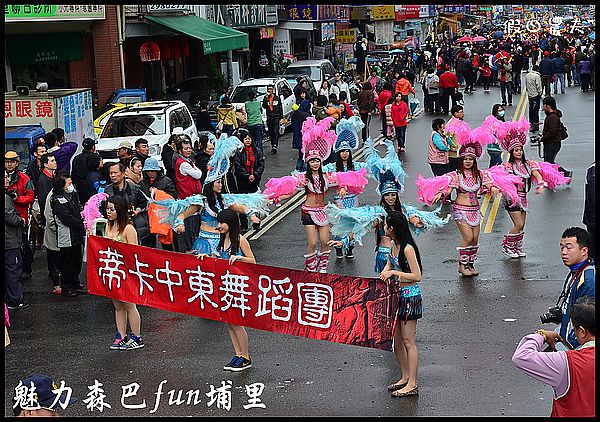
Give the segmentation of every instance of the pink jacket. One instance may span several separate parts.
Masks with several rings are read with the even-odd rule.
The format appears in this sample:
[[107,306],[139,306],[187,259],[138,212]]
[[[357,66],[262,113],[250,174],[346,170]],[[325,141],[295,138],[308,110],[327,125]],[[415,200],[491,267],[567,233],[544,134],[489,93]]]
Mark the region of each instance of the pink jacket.
[[436,147],[433,141],[433,136],[436,132],[435,131],[431,133],[428,143],[428,164],[445,164],[449,163],[449,158],[448,151],[442,151]]

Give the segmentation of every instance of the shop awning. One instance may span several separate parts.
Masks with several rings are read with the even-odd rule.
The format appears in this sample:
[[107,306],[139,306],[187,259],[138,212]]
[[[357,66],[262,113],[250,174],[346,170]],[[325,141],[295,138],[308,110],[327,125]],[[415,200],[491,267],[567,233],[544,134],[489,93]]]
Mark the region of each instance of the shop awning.
[[202,41],[204,53],[211,54],[231,50],[241,49],[249,47],[248,34],[210,21],[193,15],[169,17],[159,17],[146,15],[145,18],[152,22],[189,36],[196,38]]

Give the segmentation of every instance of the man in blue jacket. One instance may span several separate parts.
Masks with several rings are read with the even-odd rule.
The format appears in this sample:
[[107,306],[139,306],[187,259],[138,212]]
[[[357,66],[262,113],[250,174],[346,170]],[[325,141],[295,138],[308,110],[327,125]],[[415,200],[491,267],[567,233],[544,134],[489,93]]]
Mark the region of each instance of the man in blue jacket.
[[572,227],[565,230],[562,235],[560,243],[561,257],[564,264],[569,267],[570,271],[566,279],[560,296],[557,303],[562,313],[559,329],[559,334],[571,344],[575,347],[579,346],[574,333],[574,329],[569,318],[570,313],[573,306],[578,299],[583,296],[595,297],[595,270],[594,261],[589,256],[590,237],[588,232],[584,229],[579,227]]
[[544,96],[551,96],[550,86],[550,82],[553,74],[553,65],[552,61],[549,56],[549,52],[544,50],[543,57],[541,60],[539,65],[541,78],[544,89]]
[[561,87],[561,94],[565,94],[565,67],[566,63],[565,59],[556,53],[552,60],[553,72],[556,78],[554,81],[553,95],[558,93],[558,86],[559,80]]

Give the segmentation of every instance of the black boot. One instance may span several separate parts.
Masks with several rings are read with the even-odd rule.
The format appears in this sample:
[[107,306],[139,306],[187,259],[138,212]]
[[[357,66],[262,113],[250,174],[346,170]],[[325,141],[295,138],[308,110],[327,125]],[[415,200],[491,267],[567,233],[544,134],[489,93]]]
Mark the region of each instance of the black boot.
[[344,255],[343,252],[343,248],[341,247],[337,247],[335,248],[336,252],[336,258],[339,259],[343,259]]
[[349,246],[347,250],[346,251],[345,256],[350,259],[354,258],[353,252],[354,246]]

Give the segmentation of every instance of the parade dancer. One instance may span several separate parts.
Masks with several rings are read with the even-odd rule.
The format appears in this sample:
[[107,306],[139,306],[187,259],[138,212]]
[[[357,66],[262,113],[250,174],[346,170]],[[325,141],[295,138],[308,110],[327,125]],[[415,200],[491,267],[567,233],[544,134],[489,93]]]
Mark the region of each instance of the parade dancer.
[[[336,154],[336,161],[323,166],[323,173],[354,171],[358,171],[366,167],[364,162],[357,162],[353,160],[352,152],[358,145],[358,140],[359,134],[364,125],[360,117],[354,116],[347,119],[341,119],[336,127],[337,139],[333,149]],[[341,188],[337,187],[334,196],[334,202],[340,208],[350,208],[358,206],[358,199],[356,195],[352,193],[348,193],[342,198],[339,193]],[[353,258],[354,241],[350,240],[345,247],[336,247],[336,259]]]
[[220,234],[217,229],[218,225],[217,218],[218,213],[224,209],[230,208],[239,213],[244,214],[254,223],[260,223],[260,218],[268,214],[268,200],[262,193],[242,194],[222,194],[222,179],[226,176],[230,166],[230,158],[238,149],[243,148],[243,143],[235,136],[222,135],[215,145],[215,150],[208,163],[208,173],[204,182],[203,193],[190,196],[184,199],[155,200],[151,200],[158,205],[156,212],[163,223],[170,224],[176,233],[181,233],[185,232],[184,220],[190,216],[200,212],[201,222],[199,234],[192,247],[192,253],[211,255],[216,251],[220,238]]
[[479,127],[473,130],[463,121],[458,120],[447,126],[446,131],[456,133],[456,139],[459,146],[459,161],[457,170],[444,175],[425,179],[419,175],[416,184],[418,188],[418,200],[430,205],[451,194],[454,189],[458,193],[452,208],[452,217],[456,222],[462,237],[462,241],[457,249],[459,253],[459,260],[458,272],[464,276],[474,276],[479,274],[473,264],[477,258],[481,216],[480,207],[477,197],[484,190],[494,195],[502,191],[510,200],[512,205],[517,204],[519,200],[515,184],[521,184],[520,178],[506,173],[501,166],[496,166],[499,171],[480,170],[477,166],[477,158],[481,157],[483,146],[496,140],[488,130]]
[[324,209],[331,224],[331,231],[333,236],[341,239],[341,241],[329,242],[334,246],[352,241],[361,245],[363,236],[373,227],[376,231],[376,251],[374,270],[379,275],[387,263],[393,240],[384,232],[384,223],[387,216],[393,211],[402,212],[417,237],[422,231],[432,228],[442,226],[448,222],[449,217],[442,219],[439,215],[442,206],[433,211],[423,211],[409,204],[401,204],[399,196],[404,189],[404,183],[406,174],[399,159],[393,143],[389,141],[384,142],[387,148],[387,153],[385,157],[380,157],[370,138],[365,142],[367,158],[366,163],[369,176],[379,183],[375,191],[381,195],[380,206],[366,206],[344,209],[331,204]]
[[410,231],[408,221],[402,213],[395,211],[389,214],[385,220],[384,230],[386,234],[392,241],[391,251],[385,267],[379,277],[389,283],[394,283],[400,292],[398,312],[395,322],[394,333],[394,350],[402,375],[400,380],[387,387],[393,397],[400,397],[418,395],[417,375],[418,363],[418,353],[416,343],[416,330],[417,320],[422,317],[423,309],[421,290],[419,285],[422,277],[422,265],[419,251]]
[[[359,171],[333,172],[323,172],[322,163],[329,156],[337,138],[336,132],[330,129],[333,118],[326,118],[318,122],[313,117],[309,117],[302,125],[302,152],[305,160],[308,164],[306,174],[297,173],[279,178],[271,178],[267,183],[263,193],[276,202],[289,198],[298,190],[305,189],[306,199],[301,209],[301,220],[307,234],[308,242],[304,265],[304,271],[325,273],[329,263],[329,222],[324,212],[325,204],[325,194],[331,187],[339,187],[339,195],[341,199],[349,193],[360,194],[368,183],[366,176],[366,168]],[[317,253],[317,237],[320,241],[320,248]]]
[[496,135],[501,148],[508,152],[509,156],[508,161],[501,163],[505,171],[509,173],[520,177],[522,184],[518,189],[519,204],[513,206],[505,200],[505,207],[514,225],[505,236],[502,245],[502,252],[511,258],[518,258],[527,256],[523,250],[524,229],[528,207],[527,194],[533,182],[536,186],[535,191],[538,194],[550,187],[553,191],[558,186],[566,186],[571,179],[566,177],[558,169],[558,165],[544,162],[538,162],[526,159],[524,149],[530,124],[524,117],[517,121],[501,122],[493,116],[488,116],[482,126]]

